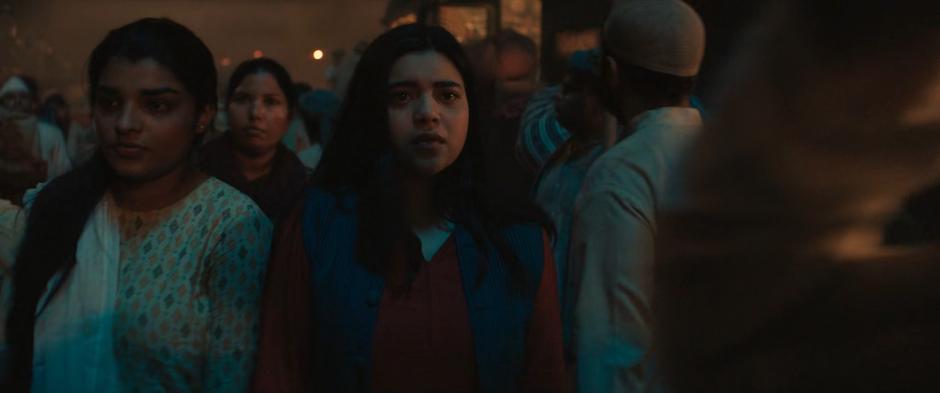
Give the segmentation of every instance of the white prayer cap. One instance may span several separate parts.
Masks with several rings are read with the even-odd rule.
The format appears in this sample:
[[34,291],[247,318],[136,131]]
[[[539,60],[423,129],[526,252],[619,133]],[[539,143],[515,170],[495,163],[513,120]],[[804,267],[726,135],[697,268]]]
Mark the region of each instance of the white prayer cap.
[[21,92],[31,93],[31,92],[25,81],[21,78],[17,76],[11,76],[0,89],[0,96],[8,94],[8,93]]
[[698,74],[705,49],[705,27],[700,17],[690,6],[679,0],[627,0],[620,3],[607,18],[604,28],[605,47],[617,60],[656,72],[682,77],[692,77]]

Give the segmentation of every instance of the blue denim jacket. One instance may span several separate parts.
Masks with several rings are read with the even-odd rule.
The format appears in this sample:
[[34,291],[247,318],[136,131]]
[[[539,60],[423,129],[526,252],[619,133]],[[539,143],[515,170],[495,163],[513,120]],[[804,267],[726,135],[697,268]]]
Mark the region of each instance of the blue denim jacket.
[[[317,330],[314,334],[314,378],[326,392],[368,392],[371,385],[372,342],[385,280],[356,261],[356,242],[358,233],[357,198],[353,193],[336,194],[310,187],[306,194],[302,225],[303,242],[311,265],[312,298],[314,323]],[[491,252],[480,250],[465,226],[457,222],[454,231],[460,268],[474,342],[479,392],[516,392],[523,372],[526,336],[538,285],[521,293],[511,288],[509,272],[491,245],[487,245]],[[542,274],[544,260],[542,230],[535,225],[521,225],[505,228],[502,234],[523,264],[524,273],[531,282],[538,282]],[[477,282],[479,263],[487,263],[486,274],[481,282]]]

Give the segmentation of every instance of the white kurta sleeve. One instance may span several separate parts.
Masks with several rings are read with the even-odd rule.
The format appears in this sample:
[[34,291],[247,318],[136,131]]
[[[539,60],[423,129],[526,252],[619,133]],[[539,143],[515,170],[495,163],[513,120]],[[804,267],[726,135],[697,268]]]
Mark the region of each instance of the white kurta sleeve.
[[643,183],[642,176],[636,176],[637,181],[626,184],[622,182],[615,187],[604,185],[597,187],[588,181],[576,204],[569,257],[572,261],[572,273],[569,279],[568,302],[573,305],[573,340],[578,391],[582,393],[605,392],[643,392],[650,377],[647,368],[650,345],[650,298],[652,290],[652,276],[654,228],[651,203],[652,190]]

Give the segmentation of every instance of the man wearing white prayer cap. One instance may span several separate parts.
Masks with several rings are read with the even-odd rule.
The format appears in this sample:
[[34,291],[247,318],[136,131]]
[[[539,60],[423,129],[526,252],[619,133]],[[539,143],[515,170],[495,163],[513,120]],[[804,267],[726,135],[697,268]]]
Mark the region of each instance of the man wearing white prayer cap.
[[604,74],[610,110],[625,127],[627,136],[602,155],[589,170],[576,202],[569,258],[571,266],[565,303],[567,312],[562,316],[574,326],[569,354],[574,360],[574,376],[579,393],[646,392],[657,388],[652,364],[650,307],[652,290],[653,256],[657,212],[673,199],[681,179],[678,170],[686,149],[699,133],[703,123],[699,111],[690,107],[690,98],[704,53],[705,31],[701,19],[693,9],[679,0],[629,0],[622,2],[609,16],[603,29]]
[[6,109],[13,113],[26,115],[36,110],[38,102],[38,98],[35,89],[35,84],[28,78],[17,76],[11,76],[0,88],[0,99]]
[[39,121],[35,113],[38,106],[38,88],[31,78],[16,76],[11,76],[0,88],[0,103],[11,120],[16,124],[26,148],[31,151],[34,157],[46,163],[46,177],[47,181],[70,170],[72,166],[63,134],[56,126]]

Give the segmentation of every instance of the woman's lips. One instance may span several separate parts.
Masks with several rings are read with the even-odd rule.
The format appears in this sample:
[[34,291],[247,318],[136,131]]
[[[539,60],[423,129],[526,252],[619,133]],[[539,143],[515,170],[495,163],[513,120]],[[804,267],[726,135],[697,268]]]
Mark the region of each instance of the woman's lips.
[[267,135],[267,132],[263,129],[258,128],[254,127],[249,127],[246,132],[249,136],[259,137],[263,137]]
[[438,134],[430,133],[425,133],[417,136],[412,139],[411,142],[414,147],[420,151],[433,152],[437,150],[446,144],[446,140]]
[[420,134],[416,136],[412,139],[412,143],[438,143],[443,144],[447,142],[443,137],[438,134],[434,133],[423,133],[425,134]]
[[123,143],[112,145],[112,149],[116,155],[123,158],[131,159],[140,157],[146,150],[142,145]]

